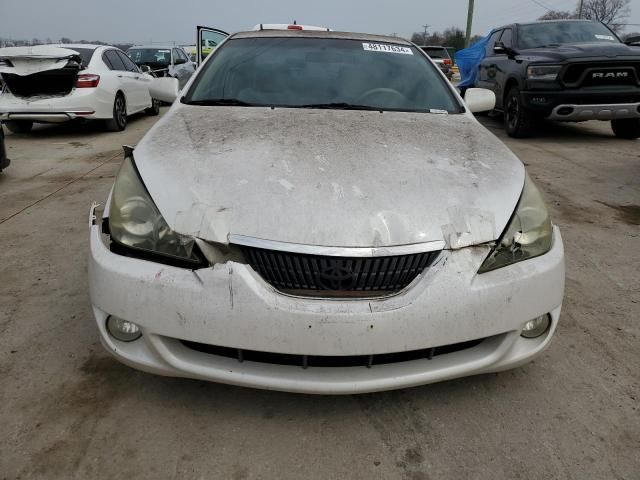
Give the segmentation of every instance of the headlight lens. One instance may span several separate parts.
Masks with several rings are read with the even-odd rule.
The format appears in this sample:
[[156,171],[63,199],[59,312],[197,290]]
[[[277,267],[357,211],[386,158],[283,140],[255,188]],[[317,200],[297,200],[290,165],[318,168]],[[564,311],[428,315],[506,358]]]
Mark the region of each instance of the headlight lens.
[[127,157],[118,173],[112,195],[109,218],[110,233],[113,240],[122,245],[132,248],[179,259],[196,262],[200,261],[194,251],[195,239],[172,231],[158,210],[139,177],[131,158]]
[[556,80],[561,69],[561,66],[557,65],[545,65],[537,66],[529,66],[527,70],[528,79],[532,80],[551,81]]
[[497,245],[484,262],[480,268],[479,273],[483,273],[545,254],[551,249],[553,232],[549,215],[542,196],[539,190],[527,175],[525,179],[524,189],[514,215]]

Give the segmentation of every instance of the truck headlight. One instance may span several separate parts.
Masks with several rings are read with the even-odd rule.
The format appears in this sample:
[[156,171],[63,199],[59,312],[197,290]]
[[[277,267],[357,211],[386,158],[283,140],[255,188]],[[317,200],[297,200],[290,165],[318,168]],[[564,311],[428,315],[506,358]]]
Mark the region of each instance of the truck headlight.
[[527,174],[522,194],[513,216],[498,243],[483,263],[478,273],[483,273],[545,254],[551,249],[553,231],[549,215],[542,196]]
[[155,205],[140,178],[131,158],[126,157],[117,175],[112,195],[109,218],[109,227],[112,241],[130,248],[190,262],[201,262],[194,250],[195,238],[177,233],[171,230]]
[[529,80],[548,81],[555,81],[560,73],[561,67],[560,65],[540,65],[538,66],[534,65],[528,67],[527,72],[527,76]]

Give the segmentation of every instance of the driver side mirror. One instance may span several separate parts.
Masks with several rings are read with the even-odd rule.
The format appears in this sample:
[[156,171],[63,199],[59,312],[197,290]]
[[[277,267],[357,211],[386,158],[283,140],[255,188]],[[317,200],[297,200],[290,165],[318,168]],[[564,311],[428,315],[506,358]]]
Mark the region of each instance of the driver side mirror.
[[499,42],[497,42],[494,46],[494,50],[493,48],[494,53],[499,54],[505,54],[507,53],[507,49],[504,44],[505,43]]
[[151,72],[151,68],[147,65],[142,65],[139,67],[142,73],[149,73]]
[[174,65],[179,65],[184,64],[188,61],[186,59],[182,58],[176,58],[174,61]]
[[625,44],[631,46],[640,46],[640,36],[635,36],[627,38],[624,42]]
[[475,113],[490,111],[494,109],[496,104],[496,97],[494,92],[488,89],[476,88],[470,88],[466,90],[464,100],[470,112]]

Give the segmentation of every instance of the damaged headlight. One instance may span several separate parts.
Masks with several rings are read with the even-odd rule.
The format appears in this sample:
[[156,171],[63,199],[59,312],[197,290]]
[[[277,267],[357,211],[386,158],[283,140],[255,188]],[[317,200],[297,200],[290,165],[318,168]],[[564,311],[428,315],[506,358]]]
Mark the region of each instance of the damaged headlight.
[[109,217],[109,228],[112,240],[121,245],[138,250],[152,253],[188,262],[201,262],[194,250],[195,241],[193,237],[182,235],[171,230],[155,205],[140,178],[131,158],[127,157],[119,170],[112,193]]
[[539,190],[527,175],[525,179],[524,189],[514,214],[510,222],[498,243],[479,269],[479,273],[483,273],[545,254],[551,249],[553,232],[549,215],[542,196]]

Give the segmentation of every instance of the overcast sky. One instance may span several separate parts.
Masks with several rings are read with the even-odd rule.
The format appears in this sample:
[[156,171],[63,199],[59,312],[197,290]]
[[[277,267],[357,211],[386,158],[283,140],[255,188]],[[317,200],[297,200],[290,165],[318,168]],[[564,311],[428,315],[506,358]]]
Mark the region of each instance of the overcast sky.
[[[422,31],[422,25],[429,24],[429,30],[440,30],[453,25],[465,27],[468,0],[395,0],[391,1],[353,0],[230,0],[226,1],[212,0],[0,0],[0,37],[21,39],[50,38],[56,41],[61,37],[118,43],[163,42],[194,43],[195,25],[217,27],[230,32],[249,29],[258,23],[282,23],[296,20],[300,23],[328,26],[332,29],[387,34],[393,33],[408,37],[415,31]],[[543,5],[555,9],[575,9],[576,0],[476,0],[473,34],[484,34],[494,27],[508,22],[533,20],[547,11]],[[640,0],[631,0],[632,14],[628,23],[640,24]],[[630,26],[627,31],[640,31],[640,26]]]

